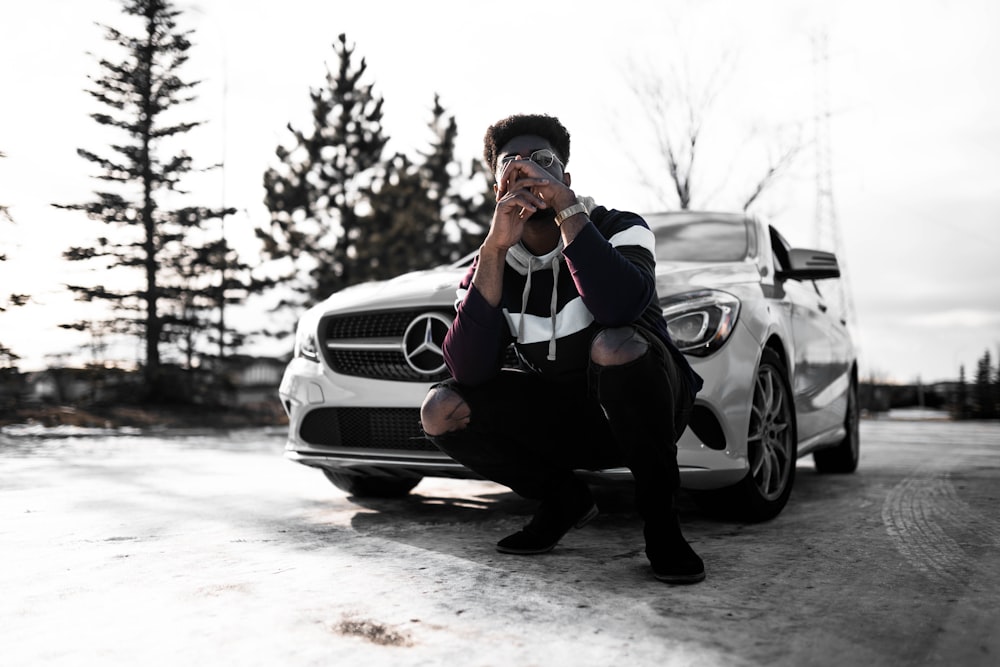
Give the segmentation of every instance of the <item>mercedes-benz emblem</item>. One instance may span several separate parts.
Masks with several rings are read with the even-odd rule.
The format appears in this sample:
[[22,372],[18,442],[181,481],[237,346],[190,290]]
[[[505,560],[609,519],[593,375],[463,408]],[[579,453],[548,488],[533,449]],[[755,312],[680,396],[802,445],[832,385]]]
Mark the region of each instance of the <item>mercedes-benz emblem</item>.
[[405,331],[402,344],[404,357],[408,365],[421,375],[432,376],[445,370],[446,366],[444,362],[442,347],[445,336],[451,324],[451,319],[442,314],[433,312],[420,315],[411,322]]

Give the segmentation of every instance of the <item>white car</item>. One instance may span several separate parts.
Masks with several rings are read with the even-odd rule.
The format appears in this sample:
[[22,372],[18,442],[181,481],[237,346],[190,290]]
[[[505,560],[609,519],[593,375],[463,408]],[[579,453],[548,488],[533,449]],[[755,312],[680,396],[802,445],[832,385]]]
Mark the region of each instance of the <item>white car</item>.
[[[695,404],[690,423],[678,443],[681,484],[697,498],[753,522],[775,517],[784,507],[793,486],[797,458],[811,453],[820,472],[854,472],[859,458],[858,374],[855,350],[845,323],[834,314],[822,295],[841,274],[832,253],[792,248],[775,229],[754,218],[732,213],[676,212],[644,215],[657,240],[657,290],[670,333],[705,382]],[[344,289],[307,311],[298,323],[294,353],[278,390],[289,419],[287,458],[320,469],[336,486],[356,496],[395,496],[407,494],[424,476],[476,478],[475,474],[440,451],[422,435],[418,409],[431,384],[448,376],[440,346],[454,315],[456,288],[471,258],[456,264]],[[579,472],[590,482],[631,477],[627,468]]]

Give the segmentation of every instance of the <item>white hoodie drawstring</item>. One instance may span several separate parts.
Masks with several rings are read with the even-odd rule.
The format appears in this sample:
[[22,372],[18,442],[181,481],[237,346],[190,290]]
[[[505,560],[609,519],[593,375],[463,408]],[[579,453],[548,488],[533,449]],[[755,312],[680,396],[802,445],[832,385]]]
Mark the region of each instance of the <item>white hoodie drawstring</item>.
[[[525,336],[525,324],[527,317],[527,307],[532,285],[532,275],[536,265],[541,269],[545,267],[545,261],[519,249],[515,254],[516,261],[520,264],[525,276],[525,284],[522,292],[521,311],[518,326],[518,340],[524,341]],[[556,361],[558,304],[558,281],[561,258],[558,252],[548,258],[548,263],[551,268],[553,282],[550,301],[551,332],[548,347],[547,360]]]
[[[530,253],[523,245],[519,243],[511,247],[507,254],[507,264],[526,277],[522,295],[521,311],[518,327],[518,340],[523,341],[525,337],[525,323],[527,315],[527,306],[532,283],[532,273],[536,265],[541,269],[547,265],[551,266],[553,283],[550,304],[551,332],[548,348],[547,360],[555,362],[557,345],[558,289],[559,268],[562,257],[563,241],[560,236],[555,249],[543,256],[537,257]],[[578,197],[578,201],[586,206],[588,213],[595,207],[595,201],[589,197]]]
[[518,338],[519,342],[525,339],[525,324],[527,307],[531,286],[534,257],[528,254],[527,261],[527,270],[525,284],[522,294],[521,312],[519,321]]

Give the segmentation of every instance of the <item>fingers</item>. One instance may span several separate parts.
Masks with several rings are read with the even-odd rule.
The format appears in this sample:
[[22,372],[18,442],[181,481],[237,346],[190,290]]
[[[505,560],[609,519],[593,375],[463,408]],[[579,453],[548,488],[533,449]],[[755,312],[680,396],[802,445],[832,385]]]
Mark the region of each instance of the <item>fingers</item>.
[[538,210],[549,207],[543,197],[526,187],[516,189],[506,193],[501,197],[498,192],[498,200],[497,209],[509,215],[514,214],[521,218],[526,218]]
[[486,239],[486,244],[500,248],[507,249],[517,244],[522,236],[525,219],[531,213],[525,213],[524,207],[520,206],[516,200],[512,199],[498,204]]
[[496,201],[500,201],[509,195],[527,191],[535,198],[544,201],[540,196],[539,188],[549,185],[550,180],[546,178],[521,178],[516,180],[510,180],[499,182],[496,192]]
[[497,202],[509,192],[522,188],[533,188],[550,184],[549,174],[540,167],[530,160],[513,160],[505,164],[497,179]]

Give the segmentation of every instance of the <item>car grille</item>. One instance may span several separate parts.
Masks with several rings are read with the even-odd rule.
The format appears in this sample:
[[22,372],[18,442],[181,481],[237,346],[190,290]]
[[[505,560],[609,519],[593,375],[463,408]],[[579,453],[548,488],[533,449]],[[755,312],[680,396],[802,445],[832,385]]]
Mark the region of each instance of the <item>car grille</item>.
[[384,380],[416,382],[433,382],[445,379],[450,375],[445,371],[430,375],[419,372],[408,364],[403,352],[403,338],[408,327],[419,316],[434,312],[451,319],[454,313],[421,309],[332,315],[323,319],[319,330],[324,343],[322,347],[325,360],[329,367],[338,374]]
[[437,447],[424,437],[420,423],[419,408],[320,408],[311,411],[304,418],[300,427],[300,438],[311,445],[355,449],[379,449],[421,451],[438,451]]

